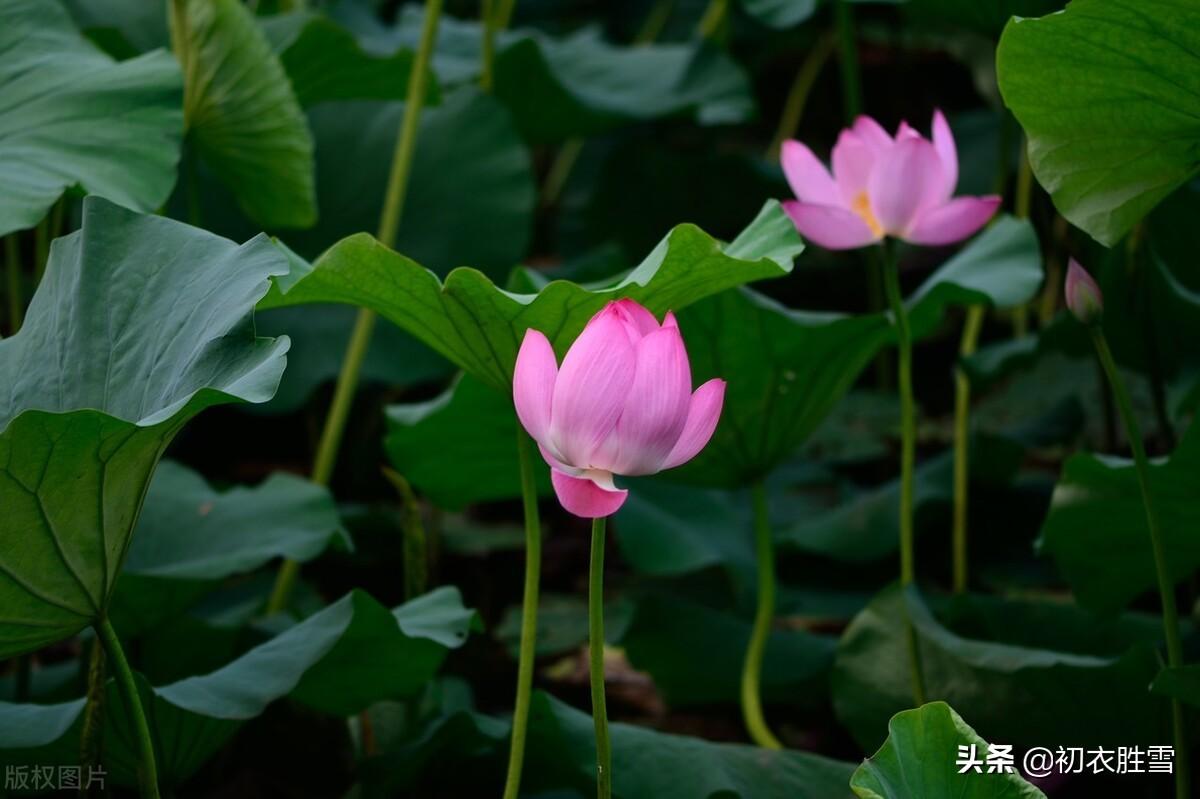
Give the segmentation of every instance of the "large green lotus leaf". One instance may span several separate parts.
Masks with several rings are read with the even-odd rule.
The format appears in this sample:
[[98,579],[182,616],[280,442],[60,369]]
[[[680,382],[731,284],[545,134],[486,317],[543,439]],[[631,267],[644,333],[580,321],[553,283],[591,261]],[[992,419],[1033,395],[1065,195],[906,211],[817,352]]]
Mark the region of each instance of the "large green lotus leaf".
[[[538,658],[576,652],[587,645],[589,631],[588,602],[586,598],[575,595],[543,592],[539,599],[538,618],[535,651]],[[510,605],[493,631],[495,638],[503,644],[510,657],[515,661],[519,658],[523,608],[519,605]],[[619,642],[629,626],[634,610],[634,604],[623,597],[605,602],[605,644]]]
[[1002,96],[1026,132],[1030,164],[1040,183],[1049,191],[1056,207],[1067,219],[1107,246],[1112,246],[1158,202],[1200,169],[1200,119],[1196,113],[1200,82],[1200,7],[1190,0],[1073,0],[1064,11],[1037,19],[1015,19],[1006,26],[997,51],[997,73]]
[[174,183],[182,133],[182,84],[179,67],[167,52],[156,52],[119,64],[82,37],[58,0],[0,0],[0,186],[0,235],[36,225],[65,190],[76,185],[137,210],[151,210],[164,203]]
[[95,197],[85,199],[81,230],[54,242],[45,274],[20,332],[0,345],[0,423],[0,539],[21,544],[0,548],[0,657],[34,649],[75,633],[104,612],[128,548],[148,484],[163,450],[188,419],[209,405],[233,401],[263,402],[271,397],[284,366],[288,340],[257,338],[253,328],[253,306],[266,292],[268,278],[286,271],[286,260],[265,236],[240,245],[164,218],[139,215]]
[[763,478],[795,451],[817,427],[883,345],[892,339],[891,325],[884,315],[854,316],[793,311],[760,294],[745,290],[724,292],[690,306],[677,316],[688,351],[695,384],[719,376],[727,381],[725,401],[715,435],[698,457],[670,477],[721,487],[741,487]]
[[1043,275],[1041,251],[1036,232],[1029,221],[1002,215],[958,253],[935,271],[906,301],[914,337],[921,338],[934,332],[948,307],[982,304],[1001,309],[1016,306],[1032,298],[1042,283]]
[[[659,799],[670,796],[704,799],[838,799],[851,796],[848,785],[853,765],[796,750],[773,751],[742,744],[717,744],[697,738],[658,732],[645,727],[616,723],[610,725],[613,767],[613,795],[628,799]],[[586,796],[595,791],[595,749],[592,717],[538,691],[531,701],[527,769],[534,781],[556,787],[574,787]]]
[[[521,495],[520,474],[516,445],[518,426],[510,397],[494,391],[469,375],[463,375],[439,396],[425,402],[389,406],[386,411],[388,430],[385,446],[390,461],[407,480],[441,508],[456,510],[477,502],[506,499]],[[549,472],[539,457],[536,467],[539,494],[550,493]]]
[[[872,488],[839,496],[834,504],[824,512],[815,512],[796,519],[779,532],[777,539],[780,545],[807,553],[853,563],[875,560],[891,555],[897,548],[899,539],[898,518],[900,484],[897,478]],[[942,512],[953,500],[953,452],[946,451],[919,465],[916,471],[914,498],[918,534],[934,527],[933,521],[944,519]],[[1005,437],[976,435],[971,442],[971,476],[976,488],[1004,486],[1011,482],[1024,456],[1024,449],[1016,442]]]
[[775,202],[769,202],[751,225],[726,247],[691,224],[678,225],[633,272],[612,287],[591,289],[564,281],[552,281],[535,294],[517,294],[500,289],[479,271],[468,268],[454,269],[442,283],[434,273],[386,247],[367,234],[353,235],[333,247],[306,270],[294,260],[292,273],[280,279],[260,307],[267,308],[318,302],[340,302],[368,307],[414,335],[477,378],[506,395],[510,394],[512,369],[524,331],[532,326],[548,335],[561,357],[589,319],[609,301],[630,296],[659,315],[745,282],[784,274],[790,271],[792,259],[803,247],[790,221]]
[[[750,81],[740,65],[706,42],[653,44],[625,47],[608,44],[597,29],[587,28],[559,38],[531,29],[504,31],[497,37],[494,67],[495,95],[511,109],[524,136],[534,142],[548,142],[594,134],[621,124],[688,114],[702,124],[727,124],[745,121],[756,111]],[[434,72],[449,85],[475,81],[480,73],[482,32],[479,23],[445,18],[440,22],[438,43],[433,60]],[[364,31],[364,42],[373,49],[393,49],[399,44],[415,49],[423,20],[421,9],[405,8],[395,29]]]
[[[1039,544],[1042,551],[1052,556],[1080,603],[1095,610],[1109,612],[1120,609],[1142,593],[1158,585],[1141,492],[1133,462],[1121,458],[1078,453],[1067,461],[1054,492]],[[1195,489],[1200,482],[1200,432],[1191,427],[1170,458],[1150,464],[1151,487],[1159,516],[1171,575],[1176,582],[1187,578],[1200,564],[1200,542],[1195,534],[1200,518]]]
[[314,559],[332,543],[347,548],[351,545],[328,490],[296,476],[277,472],[255,487],[238,486],[222,492],[213,490],[201,475],[174,461],[160,463],[149,489],[109,615],[126,636],[149,629],[179,613],[204,595],[218,580],[257,569],[278,556],[301,562]]
[[834,706],[839,718],[865,751],[879,747],[889,717],[912,705],[911,685],[906,667],[905,611],[909,614],[918,639],[927,695],[962,709],[986,738],[1006,743],[1046,747],[1113,745],[1135,740],[1158,740],[1166,733],[1167,703],[1153,701],[1146,689],[1159,670],[1158,642],[1162,623],[1150,616],[1129,616],[1103,620],[1069,604],[970,595],[936,600],[937,616],[919,593],[892,586],[877,596],[848,627],[838,647],[832,679]]
[[[469,264],[496,278],[505,274],[526,255],[532,233],[537,194],[530,155],[506,110],[492,97],[470,86],[448,93],[441,105],[422,111],[407,198],[397,235],[396,249],[444,276],[453,267]],[[322,217],[313,229],[286,235],[286,242],[306,257],[315,257],[342,238],[378,227],[389,171],[379,165],[390,164],[405,106],[402,102],[361,101],[326,102],[308,112],[317,147],[317,187]]]
[[636,479],[627,482],[629,497],[614,518],[613,531],[623,558],[636,572],[653,577],[676,577],[718,567],[729,570],[734,595],[742,602],[752,603],[757,582],[748,497],[724,491],[691,487],[658,480]]
[[[272,16],[261,21],[261,25],[281,61],[300,105],[306,107],[325,101],[351,99],[403,99],[406,95],[415,51],[405,48],[386,56],[365,52],[352,33],[331,20],[310,11]],[[429,80],[426,89],[426,102],[431,105],[438,101],[437,81]]]
[[328,489],[299,477],[277,472],[255,487],[237,486],[225,491],[214,491],[202,476],[177,462],[162,462],[151,484],[124,571],[145,576],[185,579],[218,579],[256,569],[277,556],[302,562],[314,558],[334,540],[347,547],[351,544]]
[[122,59],[140,54],[158,48],[170,48],[166,3],[147,3],[142,0],[64,0],[64,4],[79,27],[91,38],[116,57]]
[[[446,586],[391,610],[357,590],[215,671],[152,689],[142,681],[163,782],[175,783],[191,774],[225,743],[241,723],[262,713],[269,703],[286,696],[316,710],[336,715],[352,715],[378,700],[412,697],[434,676],[449,649],[459,647],[475,623],[475,612],[463,607],[458,589]],[[0,763],[78,763],[78,744],[83,700],[58,705],[0,704]],[[138,760],[121,711],[105,712],[105,763],[118,782],[133,783]],[[122,706],[114,684],[109,682],[109,708]]]
[[[751,620],[661,592],[653,592],[637,599],[632,622],[620,640],[634,668],[650,673],[663,697],[673,707],[738,702],[745,653],[751,634]],[[761,675],[762,694],[764,701],[811,708],[827,701],[828,679],[837,640],[796,629],[775,629],[768,639]]]
[[202,159],[236,197],[239,207],[260,225],[271,228],[308,227],[317,218],[312,137],[284,69],[249,9],[240,0],[171,0],[172,41],[185,75],[184,115],[189,139]]
[[924,799],[1045,799],[1045,794],[1027,782],[1017,773],[987,773],[985,768],[979,773],[972,770],[962,773],[954,757],[962,746],[973,746],[980,761],[986,761],[989,750],[988,744],[945,702],[932,702],[919,708],[900,712],[888,722],[888,738],[882,747],[856,770],[851,780],[851,787],[860,799],[891,799],[895,797],[920,797]]

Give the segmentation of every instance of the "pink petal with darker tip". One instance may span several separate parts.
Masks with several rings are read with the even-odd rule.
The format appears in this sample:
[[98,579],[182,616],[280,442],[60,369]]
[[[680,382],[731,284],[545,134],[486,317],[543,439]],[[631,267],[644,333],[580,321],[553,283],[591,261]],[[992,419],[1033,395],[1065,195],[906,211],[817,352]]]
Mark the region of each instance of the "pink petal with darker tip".
[[604,487],[587,477],[573,477],[557,470],[551,469],[552,483],[559,501],[565,510],[579,517],[591,519],[606,517],[616,512],[624,503],[629,493],[625,490]]
[[957,197],[944,204],[930,208],[921,214],[903,238],[911,243],[932,246],[939,246],[958,242],[971,236],[988,222],[999,207],[1001,199],[998,195],[981,197]]

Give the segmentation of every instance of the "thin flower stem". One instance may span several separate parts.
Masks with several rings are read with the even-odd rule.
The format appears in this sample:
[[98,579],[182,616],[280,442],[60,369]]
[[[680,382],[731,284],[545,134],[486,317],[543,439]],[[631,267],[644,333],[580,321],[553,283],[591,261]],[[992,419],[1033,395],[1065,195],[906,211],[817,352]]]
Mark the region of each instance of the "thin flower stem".
[[6,285],[8,300],[9,334],[15,334],[22,325],[24,308],[18,234],[12,233],[5,237]]
[[499,31],[506,29],[510,26],[514,12],[515,12],[516,0],[496,0],[496,18]]
[[494,74],[495,40],[497,32],[497,26],[494,0],[482,0],[480,11],[483,31],[483,37],[481,49],[481,60],[480,87],[485,92],[490,93],[494,85]]
[[385,477],[397,491],[401,501],[400,524],[403,539],[404,593],[406,601],[410,600],[425,593],[429,582],[429,567],[428,542],[420,503],[408,480],[400,473],[386,466],[383,471]]
[[512,739],[504,795],[504,799],[517,799],[520,787],[535,659],[541,556],[541,532],[532,448],[527,434],[518,426],[516,444],[519,458],[525,526],[525,569],[517,685],[513,719]]
[[158,799],[159,791],[154,746],[146,715],[135,678],[116,633],[108,619],[104,618],[95,623],[96,631],[113,666],[114,675],[125,703],[139,751],[138,777],[143,799]]
[[707,39],[714,38],[720,31],[728,14],[729,6],[729,0],[710,0],[698,24],[697,33],[700,38]]
[[91,642],[88,659],[86,681],[86,698],[80,737],[80,764],[85,769],[100,765],[103,721],[105,710],[106,686],[106,658],[102,641],[98,637]]
[[861,113],[862,103],[862,92],[856,35],[852,9],[848,0],[834,0],[833,4],[836,28],[839,42],[839,58],[845,120],[849,124]]
[[[1130,444],[1140,487],[1155,565],[1163,613],[1163,621],[1169,667],[1176,668],[1183,666],[1183,652],[1173,580],[1169,569],[1162,529],[1150,485],[1150,469],[1141,434],[1129,393],[1113,358],[1102,329],[1099,325],[1092,325],[1090,329],[1097,354],[1108,380]],[[1189,798],[1189,776],[1185,726],[1182,705],[1178,699],[1172,699],[1172,709],[1176,759],[1176,794],[1179,799]]]
[[[431,58],[442,8],[442,0],[427,0],[422,31],[408,86],[404,113],[394,152],[377,238],[386,248],[394,247],[406,196],[420,118],[424,102]],[[320,485],[328,485],[332,476],[346,423],[376,320],[375,312],[365,308],[359,310],[338,378],[332,403],[325,422],[314,463],[312,481]],[[285,560],[280,569],[267,608],[268,615],[284,610],[287,606],[300,568],[294,560]]]
[[[1026,140],[1021,147],[1015,192],[1014,209],[1014,215],[1019,219],[1028,219],[1031,211],[1033,186],[1033,175],[1031,165],[1027,153],[1028,143]],[[1021,303],[1014,308],[1012,316],[1014,338],[1023,338],[1028,332],[1029,304]]]
[[[902,587],[907,587],[915,581],[914,481],[915,457],[916,417],[912,378],[912,342],[910,326],[899,283],[898,268],[894,242],[887,238],[883,245],[883,280],[897,338],[898,362],[898,385],[901,403],[901,487],[899,520],[901,568],[900,580]],[[925,692],[916,634],[907,612],[905,618],[908,655],[914,700],[917,706],[924,704]]]
[[606,519],[601,517],[593,520],[592,531],[589,576],[589,666],[593,717],[595,733],[597,773],[597,799],[612,799],[611,750],[606,707],[604,665],[604,622],[603,581]]
[[763,660],[772,625],[776,600],[776,592],[773,545],[765,484],[760,480],[751,487],[758,572],[758,590],[756,614],[742,672],[741,695],[744,722],[752,740],[760,746],[770,749],[782,749],[783,745],[767,726],[762,708],[760,692],[760,678]]
[[[970,397],[971,388],[969,379],[960,364],[956,371],[954,447],[953,570],[953,588],[956,593],[966,592],[968,584],[968,529],[969,431]],[[985,312],[984,305],[972,305],[967,310],[960,347],[960,358],[966,358],[975,352]]]
[[776,131],[767,151],[767,159],[773,161],[778,159],[783,142],[795,136],[813,86],[823,66],[836,48],[837,40],[832,34],[828,33],[821,36],[809,51],[794,79],[785,102]]

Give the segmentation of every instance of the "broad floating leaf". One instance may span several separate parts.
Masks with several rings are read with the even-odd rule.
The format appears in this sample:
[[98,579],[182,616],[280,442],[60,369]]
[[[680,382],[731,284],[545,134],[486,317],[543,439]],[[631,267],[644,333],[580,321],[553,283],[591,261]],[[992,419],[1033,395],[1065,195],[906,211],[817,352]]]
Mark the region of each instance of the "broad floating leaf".
[[[352,33],[329,19],[309,11],[266,18],[261,23],[289,78],[299,104],[304,107],[331,100],[364,99],[405,99],[415,51],[403,47],[389,56],[380,56],[364,51]],[[426,104],[437,104],[439,94],[436,80],[428,80],[426,90]]]
[[293,260],[293,272],[279,280],[260,306],[267,308],[318,302],[339,302],[368,307],[414,335],[477,378],[506,395],[510,393],[513,364],[526,328],[541,329],[562,354],[588,321],[606,302],[629,296],[660,315],[741,283],[786,274],[802,245],[792,225],[776,203],[770,201],[752,224],[726,247],[692,225],[678,225],[633,272],[610,288],[591,289],[563,281],[552,281],[535,294],[517,294],[501,290],[477,269],[455,268],[442,283],[435,274],[362,233],[338,243],[308,268]]
[[914,337],[920,338],[933,332],[948,306],[984,305],[1002,309],[1018,305],[1032,298],[1040,286],[1043,278],[1041,251],[1036,232],[1030,222],[1002,215],[958,253],[943,264],[906,301]]
[[248,8],[238,0],[170,0],[172,45],[183,67],[185,79],[184,113],[189,139],[207,165],[234,194],[241,209],[264,227],[307,227],[315,222],[317,215],[314,182],[313,144],[304,116],[281,63]]
[[335,503],[327,488],[287,473],[274,473],[257,487],[238,486],[222,492],[213,490],[201,475],[174,461],[160,463],[149,489],[124,571],[144,576],[184,579],[217,579],[254,570],[277,556],[303,562],[316,556],[333,541],[349,548],[351,542],[339,519]]
[[57,0],[0,0],[0,187],[0,235],[36,225],[65,190],[77,185],[133,209],[148,211],[162,205],[173,187],[182,134],[182,81],[178,65],[168,53],[157,51],[119,64],[83,38]]
[[[770,750],[748,745],[714,743],[697,738],[658,732],[644,727],[615,723],[610,725],[613,764],[613,795],[628,799],[660,799],[665,796],[694,797],[701,799],[838,799],[851,796],[848,785],[853,765],[796,750]],[[595,751],[592,717],[538,691],[531,701],[527,768],[552,784],[568,784],[586,795],[594,791]]]
[[[286,696],[316,710],[342,716],[357,713],[374,701],[414,696],[438,670],[448,650],[460,646],[475,623],[475,612],[464,607],[457,589],[445,586],[390,611],[363,592],[357,590],[216,671],[153,689],[142,683],[162,779],[174,783],[190,775],[224,744],[244,721],[260,715],[269,703]],[[33,763],[77,763],[83,699],[58,705],[0,704],[0,751],[0,762]],[[105,762],[119,782],[133,783],[138,757],[130,748],[132,737],[122,731],[125,713],[105,713]],[[109,681],[109,707],[121,706],[114,683]]]
[[[736,703],[739,699],[744,657],[751,635],[752,620],[659,592],[637,599],[633,619],[620,641],[635,669],[648,672],[672,708],[714,703]],[[811,708],[828,701],[828,675],[832,665],[836,639],[795,629],[775,629],[770,633],[761,670],[761,694],[765,702]],[[724,530],[724,534],[737,534],[736,530]],[[702,660],[704,668],[696,668]]]
[[1157,644],[1162,632],[1158,618],[1128,615],[1117,619],[1099,619],[1071,605],[968,595],[940,600],[938,619],[915,588],[906,592],[894,585],[877,596],[850,625],[839,643],[832,679],[834,706],[839,719],[866,751],[878,747],[888,718],[911,705],[912,695],[906,664],[905,612],[910,617],[918,639],[927,695],[963,709],[985,737],[1005,743],[1046,747],[1112,745],[1157,738],[1167,717],[1167,703],[1147,702],[1147,687],[1159,670]]
[[[532,233],[537,191],[529,150],[521,139],[510,115],[496,99],[470,86],[448,93],[441,105],[422,111],[407,198],[394,249],[443,275],[456,265],[471,264],[492,277],[504,276],[526,255]],[[316,257],[345,236],[378,228],[389,172],[379,164],[390,164],[405,107],[403,103],[358,100],[323,103],[309,111],[308,117],[317,145],[317,187],[321,202],[321,219],[314,228],[285,235],[288,244],[307,257]]]
[[742,487],[764,477],[803,443],[847,391],[880,348],[892,339],[891,325],[883,314],[860,316],[792,311],[764,296],[744,289],[724,292],[690,306],[678,315],[680,328],[686,343],[696,384],[718,376],[727,381],[724,409],[713,439],[691,463],[667,477],[724,487]]
[[[1068,459],[1055,489],[1039,543],[1042,552],[1051,555],[1081,604],[1097,611],[1114,612],[1158,584],[1141,492],[1133,462],[1121,458],[1080,453]],[[1196,487],[1200,482],[1200,431],[1190,428],[1174,453],[1167,460],[1150,464],[1150,483],[1161,525],[1171,576],[1176,582],[1187,578],[1200,564],[1200,544],[1195,533],[1200,523],[1200,509],[1196,502]]]
[[899,713],[888,722],[888,739],[880,749],[856,770],[851,780],[851,787],[860,799],[888,799],[892,797],[920,797],[924,799],[1045,799],[1045,794],[1014,772],[980,773],[970,770],[962,774],[955,758],[961,746],[973,747],[978,760],[987,761],[989,745],[945,702],[932,702],[919,708]]
[[1151,686],[1151,691],[1155,694],[1178,699],[1194,708],[1200,708],[1200,664],[1187,666],[1164,668],[1155,678]]
[[[427,402],[389,406],[387,410],[388,430],[385,445],[390,461],[405,478],[440,508],[458,510],[472,503],[518,497],[521,493],[519,464],[515,445],[518,429],[511,398],[492,390],[469,375],[463,375],[437,397]],[[549,472],[539,457],[536,467],[539,493],[550,493]]]
[[[597,133],[621,124],[687,114],[704,124],[740,123],[753,115],[755,108],[750,82],[742,68],[708,43],[652,44],[624,48],[607,43],[597,29],[584,29],[558,39],[533,29],[502,32],[497,38],[494,67],[495,95],[511,110],[524,137],[535,142],[548,142]],[[433,61],[434,70],[445,84],[473,83],[480,74],[482,31],[478,23],[444,18],[440,24],[438,42]],[[420,9],[405,9],[395,30],[377,29],[366,37],[369,43],[394,47],[397,43],[415,49],[423,17]]]
[[1149,209],[1200,170],[1200,122],[1196,114],[1196,96],[1200,91],[1200,7],[1189,0],[1143,0],[1139,2],[1113,2],[1109,0],[1073,0],[1064,11],[1037,19],[1015,19],[1006,26],[997,51],[997,73],[1002,96],[1026,132],[1030,164],[1040,183],[1049,191],[1057,208],[1067,219],[1107,246],[1113,246]]
[[46,272],[20,332],[0,345],[0,421],[0,540],[22,543],[0,548],[0,657],[35,649],[73,634],[104,613],[123,561],[152,473],[167,444],[191,417],[208,406],[233,401],[264,402],[272,396],[284,366],[288,340],[255,337],[252,308],[267,290],[269,277],[286,271],[286,260],[265,236],[240,245],[159,216],[141,216],[95,197],[85,199],[82,229],[53,243]]
[[[880,559],[896,552],[899,539],[898,516],[900,483],[898,478],[878,486],[839,498],[826,512],[809,514],[795,520],[777,535],[779,545],[837,560],[854,563]],[[940,509],[948,508],[953,500],[953,451],[946,451],[919,465],[915,472],[914,507],[918,535],[932,526],[925,521]],[[1011,481],[1021,463],[1024,453],[1023,448],[1014,441],[995,436],[975,436],[971,443],[972,480],[977,484],[1004,485]]]

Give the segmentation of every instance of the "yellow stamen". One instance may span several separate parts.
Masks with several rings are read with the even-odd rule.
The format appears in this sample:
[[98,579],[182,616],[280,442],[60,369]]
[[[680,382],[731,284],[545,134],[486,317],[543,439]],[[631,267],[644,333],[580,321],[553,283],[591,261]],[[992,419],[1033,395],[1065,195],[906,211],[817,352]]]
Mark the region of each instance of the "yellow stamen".
[[870,204],[870,200],[865,190],[859,192],[850,204],[851,209],[861,217],[875,236],[882,236],[884,232],[880,224],[873,213]]

